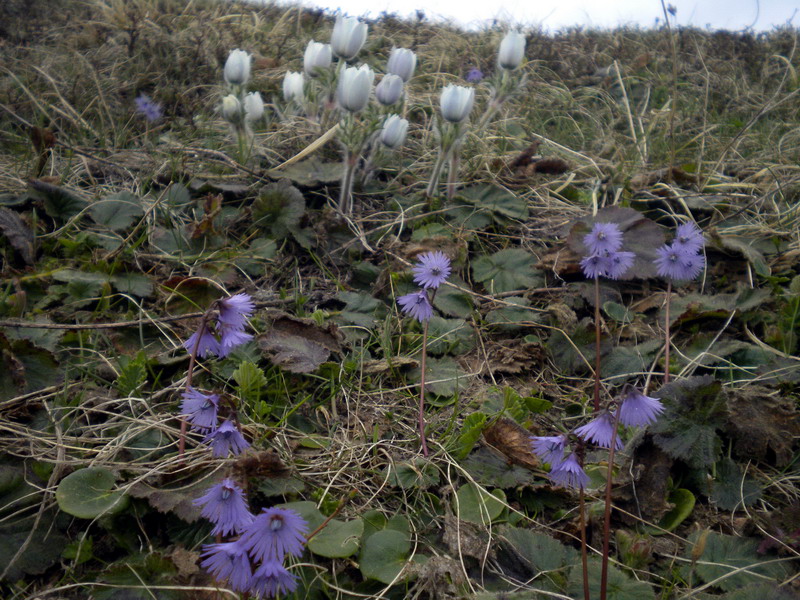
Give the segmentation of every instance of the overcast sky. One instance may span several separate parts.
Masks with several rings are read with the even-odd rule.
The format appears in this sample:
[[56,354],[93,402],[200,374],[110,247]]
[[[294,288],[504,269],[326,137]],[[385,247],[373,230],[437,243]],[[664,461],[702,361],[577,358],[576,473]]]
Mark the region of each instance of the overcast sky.
[[[402,16],[412,15],[417,8],[424,10],[428,17],[453,19],[464,27],[480,27],[495,18],[510,24],[523,25],[542,25],[545,29],[554,30],[573,25],[612,27],[619,24],[637,24],[650,27],[663,15],[660,0],[558,0],[552,1],[530,0],[380,0],[300,0],[303,5],[342,10],[346,15],[376,17],[383,11],[394,12]],[[757,30],[767,30],[790,21],[796,26],[800,24],[800,2],[796,0],[672,0],[667,2],[677,9],[675,19],[678,24],[736,30],[752,27]]]

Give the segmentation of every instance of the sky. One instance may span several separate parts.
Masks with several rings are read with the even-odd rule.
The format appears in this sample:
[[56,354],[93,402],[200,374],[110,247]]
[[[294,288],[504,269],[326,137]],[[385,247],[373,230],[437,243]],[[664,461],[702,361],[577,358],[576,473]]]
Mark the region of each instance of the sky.
[[[550,2],[539,0],[439,0],[429,0],[300,0],[302,5],[340,10],[350,16],[377,17],[382,11],[393,12],[401,16],[411,16],[419,8],[431,19],[451,19],[464,28],[480,28],[496,19],[511,26],[541,25],[546,30],[555,30],[574,25],[605,27],[627,24],[653,26],[658,18],[664,19],[660,0],[557,0]],[[690,25],[702,28],[741,30],[747,28],[763,31],[788,22],[800,27],[800,3],[796,0],[665,0],[677,10],[674,19],[679,25]]]

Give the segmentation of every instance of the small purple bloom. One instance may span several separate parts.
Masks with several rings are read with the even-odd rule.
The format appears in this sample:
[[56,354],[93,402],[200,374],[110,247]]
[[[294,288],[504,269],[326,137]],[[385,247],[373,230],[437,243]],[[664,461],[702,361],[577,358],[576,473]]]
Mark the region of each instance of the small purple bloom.
[[398,297],[397,301],[403,312],[408,314],[420,322],[428,321],[433,315],[433,309],[425,289],[420,289],[422,290]]
[[552,465],[556,465],[562,462],[565,446],[567,441],[567,437],[563,435],[557,436],[535,436],[531,437],[531,442],[533,453],[535,454],[545,462]]
[[612,267],[611,259],[607,256],[598,254],[594,254],[583,258],[580,263],[582,269],[584,274],[587,278],[592,279],[606,275]]
[[217,425],[217,412],[220,398],[217,394],[206,395],[192,388],[188,388],[182,396],[181,413],[191,422],[193,430],[206,430],[211,429]]
[[[612,415],[607,412],[603,412],[600,416],[586,424],[575,429],[574,433],[583,439],[596,445],[603,448],[608,448],[610,447],[614,429],[614,423]],[[616,449],[621,449],[624,445],[618,436],[615,441],[615,445]]]
[[616,252],[621,249],[623,235],[616,223],[598,223],[594,224],[591,232],[584,236],[583,241],[587,247],[590,255],[611,253]]
[[478,83],[484,78],[484,74],[480,69],[476,67],[472,67],[465,77],[466,81],[470,83]]
[[220,323],[218,329],[220,333],[218,356],[223,359],[234,349],[238,346],[243,344],[251,340],[253,336],[243,331],[243,329],[230,326]]
[[556,466],[552,468],[549,477],[554,484],[579,489],[583,489],[589,482],[589,477],[578,463],[576,456],[573,452],[566,459]]
[[607,254],[607,267],[605,276],[611,279],[617,279],[626,273],[633,265],[635,258],[635,253],[626,251],[615,251]]
[[211,487],[206,494],[193,501],[194,506],[202,506],[201,515],[216,525],[212,531],[213,535],[220,534],[226,536],[235,531],[240,532],[251,523],[254,517],[249,511],[242,489],[230,479],[225,479],[220,483]]
[[451,272],[451,267],[450,260],[442,251],[426,252],[418,256],[419,264],[415,265],[412,270],[414,274],[414,282],[423,287],[437,289],[447,278]]
[[162,108],[160,104],[154,101],[147,94],[141,93],[135,100],[136,107],[138,112],[145,116],[145,117],[149,122],[153,122],[161,118],[162,114]]
[[657,258],[653,261],[657,268],[657,272],[659,276],[674,280],[683,281],[689,281],[695,279],[703,269],[705,265],[705,257],[701,254],[687,252],[674,245],[666,245],[657,250]]
[[208,434],[204,440],[205,443],[211,445],[212,449],[213,455],[217,457],[224,457],[231,453],[235,455],[240,454],[251,445],[246,441],[242,435],[230,421],[226,420],[219,427]]
[[674,248],[690,254],[695,254],[700,252],[704,245],[704,240],[702,231],[692,222],[682,224],[677,227],[675,237],[672,244]]
[[244,592],[249,589],[252,576],[252,572],[249,557],[246,551],[238,541],[207,545],[203,546],[201,566],[219,582],[227,581],[229,586],[235,591]]
[[219,315],[218,320],[221,324],[238,329],[244,328],[247,319],[255,311],[255,306],[250,296],[244,292],[224,299],[219,302]]
[[308,524],[298,513],[290,509],[273,507],[263,510],[245,530],[240,537],[240,543],[250,554],[254,560],[268,562],[282,562],[286,554],[297,557],[301,555],[306,542],[305,535],[308,531]]
[[210,354],[217,355],[219,352],[219,342],[209,329],[207,325],[203,325],[203,329],[202,336],[199,336],[200,330],[197,331],[190,336],[183,345],[188,352],[192,353],[198,343],[198,335],[199,337],[199,345],[197,345],[197,357],[205,357]]
[[286,569],[280,562],[272,560],[266,560],[254,573],[251,582],[250,590],[259,597],[269,598],[293,592],[297,587],[298,578],[287,571]]
[[626,426],[635,427],[644,426],[655,422],[658,416],[664,409],[663,405],[658,399],[646,396],[633,386],[628,386],[625,392],[619,411],[619,415],[620,423]]

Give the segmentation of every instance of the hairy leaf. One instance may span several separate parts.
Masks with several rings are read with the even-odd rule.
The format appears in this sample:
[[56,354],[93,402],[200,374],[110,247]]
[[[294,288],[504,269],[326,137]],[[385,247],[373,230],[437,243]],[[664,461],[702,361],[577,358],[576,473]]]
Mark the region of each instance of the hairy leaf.
[[473,277],[476,281],[481,282],[489,293],[501,293],[532,288],[542,284],[542,277],[533,269],[536,261],[534,256],[521,248],[511,248],[494,253],[489,256],[479,256],[472,264]]
[[5,236],[12,247],[18,251],[25,262],[30,265],[34,263],[34,237],[33,233],[22,220],[16,212],[4,207],[0,207],[0,230]]

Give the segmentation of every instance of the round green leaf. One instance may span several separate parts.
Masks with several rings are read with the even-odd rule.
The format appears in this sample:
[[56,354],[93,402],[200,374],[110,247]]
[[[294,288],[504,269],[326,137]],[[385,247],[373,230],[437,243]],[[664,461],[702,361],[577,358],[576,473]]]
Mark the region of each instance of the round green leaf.
[[114,491],[115,477],[113,473],[107,469],[100,467],[90,467],[75,472],[67,476],[60,482],[56,492],[56,498],[61,510],[76,517],[88,519],[93,519],[99,516],[118,513],[126,508],[128,503],[128,496],[123,491]]
[[390,529],[386,529],[373,534],[365,541],[360,560],[360,570],[365,577],[377,580],[385,584],[392,583],[405,566],[410,548],[410,543],[406,534]]
[[501,515],[507,498],[502,490],[495,490],[491,493],[486,492],[474,484],[469,483],[460,487],[456,495],[456,503],[455,509],[458,516],[461,520],[484,525],[488,525],[492,521]]
[[322,530],[309,540],[308,547],[314,554],[329,558],[343,558],[351,556],[358,551],[362,534],[364,530],[364,521],[358,518],[348,521],[331,520]]

